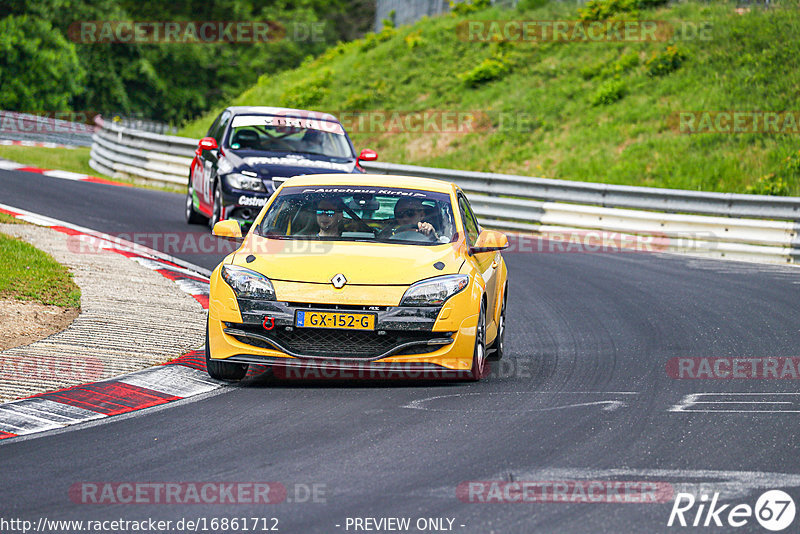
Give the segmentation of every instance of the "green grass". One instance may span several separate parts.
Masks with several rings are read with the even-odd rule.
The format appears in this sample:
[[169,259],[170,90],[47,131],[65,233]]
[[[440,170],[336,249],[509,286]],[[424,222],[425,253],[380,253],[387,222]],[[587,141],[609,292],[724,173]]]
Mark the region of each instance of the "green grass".
[[69,308],[76,308],[80,306],[80,290],[72,279],[72,275],[67,268],[55,261],[52,257],[20,239],[0,234],[0,298],[11,298],[36,301],[46,304]]
[[29,224],[25,222],[8,214],[4,213],[0,213],[0,223],[11,224]]
[[13,146],[0,146],[0,157],[27,165],[48,169],[54,169],[86,174],[110,179],[91,168],[88,163],[90,150],[87,146],[71,149],[40,147]]
[[183,188],[168,186],[159,186],[143,183],[133,180],[118,178],[112,178],[98,172],[89,166],[90,152],[90,147],[80,147],[72,149],[41,147],[30,147],[15,145],[9,146],[0,146],[0,157],[13,161],[38,168],[59,170],[91,175],[120,183],[145,188],[173,192],[184,192]]
[[[710,40],[671,40],[667,42],[504,42],[468,42],[458,37],[458,24],[467,20],[577,20],[575,3],[531,1],[520,4],[544,6],[517,11],[493,8],[466,15],[436,17],[337,46],[291,71],[261,77],[258,83],[229,104],[234,105],[276,105],[331,111],[478,111],[488,116],[485,130],[462,133],[394,133],[359,131],[351,133],[357,150],[367,147],[377,150],[381,161],[597,182],[727,192],[775,192],[800,195],[800,170],[785,159],[800,149],[798,134],[681,134],[671,127],[675,112],[711,110],[771,111],[800,110],[800,10],[788,0],[771,9],[756,8],[742,15],[735,13],[736,2],[682,2],[655,9],[639,9],[639,19],[708,23]],[[180,135],[202,137],[219,109],[186,126]],[[763,186],[762,176],[779,175],[781,187]]]

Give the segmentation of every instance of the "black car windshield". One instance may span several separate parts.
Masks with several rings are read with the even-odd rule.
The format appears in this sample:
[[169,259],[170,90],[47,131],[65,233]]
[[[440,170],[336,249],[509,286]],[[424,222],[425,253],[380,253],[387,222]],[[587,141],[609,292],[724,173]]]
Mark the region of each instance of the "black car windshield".
[[274,199],[256,230],[257,234],[267,238],[381,242],[420,245],[432,245],[452,242],[456,236],[455,226],[450,196],[445,193],[406,189],[359,186],[296,186],[283,188]]
[[234,151],[243,150],[295,153],[325,156],[332,158],[350,159],[354,157],[341,124],[320,119],[310,119],[271,115],[237,115],[233,119],[226,146]]

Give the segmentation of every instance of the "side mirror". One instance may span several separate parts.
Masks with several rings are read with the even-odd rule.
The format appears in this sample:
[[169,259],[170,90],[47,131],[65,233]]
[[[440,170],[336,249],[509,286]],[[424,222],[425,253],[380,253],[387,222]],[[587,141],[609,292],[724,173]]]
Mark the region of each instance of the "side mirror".
[[242,241],[243,239],[239,222],[235,220],[224,220],[216,223],[213,228],[212,232],[215,236],[234,241]]
[[198,148],[196,151],[197,154],[200,155],[202,151],[209,150],[214,150],[218,149],[218,145],[216,141],[213,137],[204,137],[199,141]]
[[365,161],[375,161],[379,158],[377,154],[374,150],[368,149],[363,149],[360,154],[358,158],[358,162]]
[[507,237],[504,233],[491,230],[482,230],[474,244],[470,248],[470,253],[477,253],[490,252],[502,250],[509,246]]

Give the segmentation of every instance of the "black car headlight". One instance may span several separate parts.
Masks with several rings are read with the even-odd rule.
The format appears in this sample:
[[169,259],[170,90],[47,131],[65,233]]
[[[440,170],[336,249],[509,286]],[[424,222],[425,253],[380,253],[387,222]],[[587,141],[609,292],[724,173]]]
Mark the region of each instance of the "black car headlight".
[[223,265],[221,272],[221,276],[226,283],[231,287],[238,298],[242,298],[266,300],[275,300],[275,293],[274,288],[270,280],[265,276],[252,270],[237,266],[231,265]]
[[266,189],[261,179],[257,177],[248,176],[238,173],[232,173],[224,175],[224,179],[231,188],[258,192],[266,192]]
[[400,306],[437,306],[441,305],[448,299],[461,291],[467,287],[469,280],[467,275],[459,274],[441,276],[414,283],[409,288],[404,294],[400,302]]

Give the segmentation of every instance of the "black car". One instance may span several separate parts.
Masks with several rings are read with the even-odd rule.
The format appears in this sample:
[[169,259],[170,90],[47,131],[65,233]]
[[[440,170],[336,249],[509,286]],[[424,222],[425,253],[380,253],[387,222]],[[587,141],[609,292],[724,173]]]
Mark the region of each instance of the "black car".
[[233,219],[240,221],[244,228],[250,225],[276,188],[289,177],[308,174],[351,173],[363,172],[358,162],[377,160],[377,153],[366,148],[356,157],[352,143],[340,122],[332,114],[284,108],[262,107],[228,107],[217,117],[204,138],[200,141],[191,165],[185,208],[186,221],[191,224],[209,223],[211,227],[220,220]]

